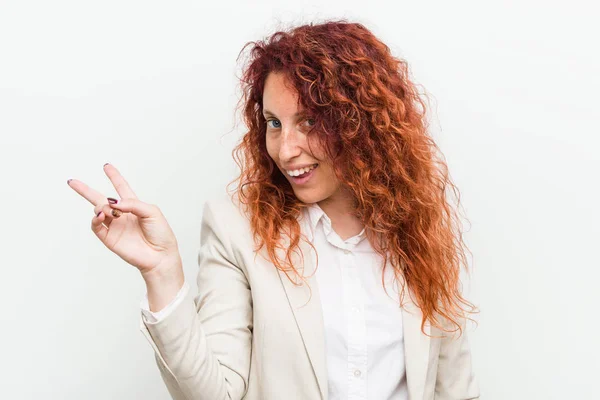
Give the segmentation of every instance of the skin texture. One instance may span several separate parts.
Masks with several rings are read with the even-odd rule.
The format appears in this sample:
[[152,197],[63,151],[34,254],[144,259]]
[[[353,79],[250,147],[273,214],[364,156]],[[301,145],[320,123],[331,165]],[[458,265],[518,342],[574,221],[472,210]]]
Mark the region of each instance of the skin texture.
[[[349,213],[352,206],[352,201],[350,195],[340,183],[335,175],[330,161],[326,159],[324,150],[316,140],[307,136],[306,132],[312,123],[310,119],[296,114],[303,111],[298,107],[298,95],[287,82],[283,74],[279,73],[270,73],[266,79],[263,95],[263,115],[267,121],[266,144],[269,155],[292,186],[296,197],[304,203],[317,203],[329,217],[332,222],[332,227],[342,239],[346,239],[359,233],[363,228],[362,222]],[[286,171],[291,166],[312,164],[316,163],[320,165],[313,171],[313,175],[307,183],[300,185],[296,184]]]

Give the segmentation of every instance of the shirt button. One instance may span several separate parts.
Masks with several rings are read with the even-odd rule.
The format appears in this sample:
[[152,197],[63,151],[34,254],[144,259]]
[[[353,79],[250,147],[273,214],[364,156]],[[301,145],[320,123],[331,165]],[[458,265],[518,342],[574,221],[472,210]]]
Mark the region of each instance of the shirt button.
[[358,378],[359,377],[361,376],[361,371],[358,369],[357,368],[354,372],[354,376]]
[[345,249],[344,252],[344,254],[350,254],[350,251]]
[[359,308],[357,307],[352,307],[352,311],[356,313],[360,312],[359,311]]

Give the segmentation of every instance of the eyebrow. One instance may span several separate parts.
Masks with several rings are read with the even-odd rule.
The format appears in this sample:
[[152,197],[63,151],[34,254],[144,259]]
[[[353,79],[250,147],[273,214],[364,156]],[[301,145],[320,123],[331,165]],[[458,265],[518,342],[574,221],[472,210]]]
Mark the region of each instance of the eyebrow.
[[[263,112],[264,115],[268,114],[268,115],[272,116],[276,116],[275,114],[268,110],[264,109]],[[293,117],[297,117],[302,116],[305,112],[301,110],[301,111],[296,112],[293,116]]]

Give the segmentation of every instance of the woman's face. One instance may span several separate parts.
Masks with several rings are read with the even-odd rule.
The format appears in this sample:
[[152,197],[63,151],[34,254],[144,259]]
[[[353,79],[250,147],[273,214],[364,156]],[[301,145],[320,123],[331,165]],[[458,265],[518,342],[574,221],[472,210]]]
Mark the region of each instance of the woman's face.
[[[340,186],[330,163],[326,158],[325,152],[315,137],[309,141],[306,134],[313,122],[301,115],[302,111],[298,109],[298,97],[294,89],[286,85],[286,81],[284,75],[280,73],[270,73],[266,79],[263,97],[263,116],[267,122],[266,135],[266,145],[268,153],[282,173],[291,184],[297,198],[305,203],[314,203],[329,199],[338,192]],[[299,174],[306,171],[305,167],[314,168],[306,174]],[[292,175],[302,175],[296,177]]]

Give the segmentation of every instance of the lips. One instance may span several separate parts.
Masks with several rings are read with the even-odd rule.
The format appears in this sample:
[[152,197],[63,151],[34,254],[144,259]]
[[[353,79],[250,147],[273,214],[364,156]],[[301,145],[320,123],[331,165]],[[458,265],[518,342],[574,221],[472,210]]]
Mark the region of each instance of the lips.
[[295,177],[291,176],[288,175],[290,180],[295,184],[300,185],[305,183],[310,180],[315,173],[315,172],[318,167],[318,164],[316,168],[311,169],[305,176],[299,176]]
[[303,170],[307,168],[313,169],[317,167],[315,166],[318,166],[318,163],[312,163],[314,164],[309,164],[301,167],[293,168],[282,168],[284,173],[289,174],[287,175],[292,176],[289,172],[291,172]]

